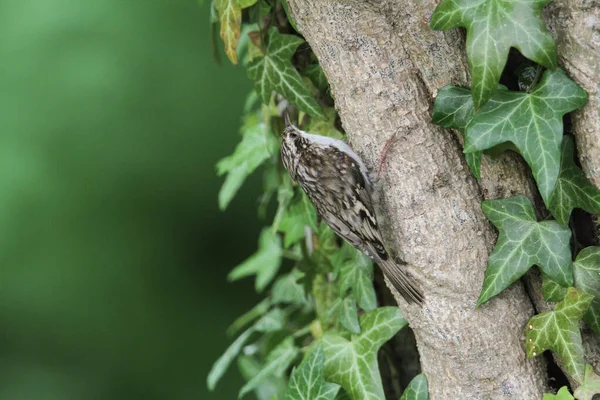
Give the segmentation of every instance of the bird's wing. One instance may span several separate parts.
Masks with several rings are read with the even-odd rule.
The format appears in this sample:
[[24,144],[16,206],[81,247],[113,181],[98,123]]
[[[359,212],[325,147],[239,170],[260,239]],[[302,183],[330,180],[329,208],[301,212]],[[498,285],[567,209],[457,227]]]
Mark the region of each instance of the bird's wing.
[[[331,198],[325,212],[321,212],[323,217],[338,234],[355,246],[366,252],[377,261],[386,260],[388,256],[382,241],[378,226],[371,196],[369,192],[371,188],[370,182],[362,173],[357,162],[345,153],[339,171],[345,175],[343,177],[337,176],[326,177],[323,183],[328,192],[327,196]],[[331,151],[340,151],[335,148]]]

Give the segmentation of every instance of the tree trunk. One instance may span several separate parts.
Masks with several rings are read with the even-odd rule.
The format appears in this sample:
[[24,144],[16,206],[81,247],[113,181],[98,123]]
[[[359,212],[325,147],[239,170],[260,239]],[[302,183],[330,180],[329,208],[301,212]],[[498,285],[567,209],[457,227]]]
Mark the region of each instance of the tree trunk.
[[[557,42],[558,47],[559,63],[573,79],[587,91],[589,96],[588,106],[572,114],[572,126],[576,141],[579,159],[583,170],[586,175],[595,186],[600,188],[600,0],[556,0],[547,7],[544,15],[551,28],[553,36]],[[586,359],[596,370],[600,370],[600,348],[598,337],[589,330],[584,330],[583,337]],[[600,244],[600,216],[595,216],[596,244]]]
[[497,237],[481,210],[480,204],[484,196],[503,197],[519,192],[534,196],[528,173],[512,155],[484,167],[498,171],[509,184],[499,185],[500,176],[487,175],[480,185],[468,172],[458,140],[450,132],[431,123],[431,107],[437,89],[449,83],[468,86],[468,70],[461,31],[433,32],[427,24],[437,2],[429,0],[378,1],[353,0],[288,0],[297,25],[315,52],[329,80],[339,113],[352,145],[372,170],[376,169],[383,144],[397,133],[386,160],[387,169],[382,178],[382,205],[388,246],[412,266],[410,271],[423,289],[427,299],[423,308],[408,304],[396,297],[415,333],[421,358],[421,365],[429,380],[431,399],[541,399],[545,386],[545,373],[542,359],[526,360],[524,348],[525,326],[534,309],[520,282],[478,309],[474,308],[481,288],[487,259]]
[[546,20],[549,24],[558,46],[559,63],[573,79],[587,91],[589,96],[589,103],[585,108],[574,113],[572,119],[574,133],[576,137],[579,156],[583,169],[587,176],[596,186],[600,188],[600,0],[556,0],[548,6],[545,14]]

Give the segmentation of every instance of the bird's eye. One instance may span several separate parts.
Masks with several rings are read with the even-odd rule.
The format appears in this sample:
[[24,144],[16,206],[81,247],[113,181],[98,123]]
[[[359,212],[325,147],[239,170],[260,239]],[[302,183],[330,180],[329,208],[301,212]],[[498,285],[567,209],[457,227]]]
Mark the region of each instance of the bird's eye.
[[295,139],[299,136],[296,133],[292,132],[289,135],[289,136],[291,139]]

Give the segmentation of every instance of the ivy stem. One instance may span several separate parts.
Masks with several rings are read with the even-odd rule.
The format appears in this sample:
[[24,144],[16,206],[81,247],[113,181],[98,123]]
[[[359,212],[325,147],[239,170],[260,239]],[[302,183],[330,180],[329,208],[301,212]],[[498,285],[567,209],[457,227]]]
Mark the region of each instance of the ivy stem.
[[300,261],[303,259],[302,255],[297,254],[291,250],[285,249],[282,251],[282,256],[285,258],[296,261]]
[[301,329],[297,331],[292,334],[292,337],[297,338],[298,338],[305,335],[310,333],[310,326],[306,326]]

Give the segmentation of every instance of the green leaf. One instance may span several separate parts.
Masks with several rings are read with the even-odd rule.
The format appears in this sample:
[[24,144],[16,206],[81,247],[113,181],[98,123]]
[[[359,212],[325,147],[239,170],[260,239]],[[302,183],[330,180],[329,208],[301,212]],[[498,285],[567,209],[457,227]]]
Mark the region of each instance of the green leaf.
[[542,289],[544,300],[550,302],[557,302],[563,300],[565,296],[568,288],[560,285],[546,274],[542,273]]
[[294,196],[294,189],[292,183],[291,177],[287,173],[281,175],[281,181],[278,185],[277,190],[277,198],[278,206],[276,214],[273,220],[272,226],[274,231],[278,231],[282,220],[286,212],[290,202]]
[[266,379],[271,376],[282,377],[285,373],[286,370],[291,364],[298,353],[298,349],[294,344],[293,338],[290,336],[285,339],[268,354],[265,364],[260,371],[241,388],[238,397],[240,398],[249,392],[255,389]]
[[[584,315],[583,319],[585,323],[597,333],[600,334],[600,247],[587,247],[579,252],[576,259],[573,263],[574,283],[575,287],[595,297]],[[564,298],[567,289],[556,282],[547,276],[543,275],[543,280],[542,285],[545,301],[559,301]]]
[[256,3],[256,5],[248,10],[249,20],[257,25],[258,30],[264,30],[270,22],[271,18],[272,11],[272,7],[267,1],[261,0]]
[[562,117],[567,113],[583,106],[587,101],[587,95],[585,91],[566,76],[562,70],[558,69],[554,71],[546,71],[539,85],[531,93],[496,90],[491,99],[468,124],[465,133],[465,153],[484,150],[505,142],[512,142],[517,148],[531,168],[541,194],[547,205],[559,174],[563,128]]
[[[447,85],[440,89],[434,103],[432,121],[443,127],[456,129],[464,134],[466,128],[475,113],[472,97],[469,90],[451,85]],[[472,174],[478,179],[480,179],[480,174],[482,151],[466,153],[465,158],[468,166]]]
[[317,225],[317,214],[312,204],[304,192],[301,190],[300,199],[286,209],[279,225],[278,230],[284,234],[284,246],[287,248],[297,243],[305,238],[306,226],[316,232],[318,228]]
[[429,400],[428,387],[428,382],[425,374],[421,373],[411,380],[408,386],[405,390],[400,400]]
[[328,325],[329,313],[335,300],[340,300],[336,286],[328,280],[326,275],[322,274],[317,274],[313,280],[312,291],[315,304],[315,309],[321,323],[324,327]]
[[252,114],[247,117],[241,130],[243,136],[241,141],[237,146],[233,154],[220,160],[217,164],[217,174],[220,176],[227,173],[225,181],[219,192],[219,206],[221,210],[226,209],[232,199],[239,189],[246,178],[263,163],[273,155],[277,153],[278,141],[266,126],[261,122],[256,114]]
[[556,395],[547,393],[543,395],[543,400],[574,400],[567,387],[565,386],[560,389]]
[[575,286],[580,289],[595,297],[590,306],[584,315],[583,319],[585,323],[597,333],[600,334],[600,247],[587,247],[579,252],[575,261],[573,264],[574,272]]
[[309,78],[316,88],[322,93],[329,93],[329,83],[325,74],[315,57],[315,64],[311,64],[302,71],[303,75]]
[[311,133],[334,138],[342,140],[344,138],[344,134],[335,127],[335,123],[337,115],[337,111],[333,107],[329,107],[324,110],[327,119],[311,118],[307,126],[306,130]]
[[472,152],[474,153],[469,153],[465,154],[465,159],[469,168],[471,172],[475,178],[480,179],[481,177],[480,173],[481,167],[482,152]]
[[339,291],[343,296],[349,289],[356,301],[361,308],[366,311],[371,311],[377,307],[377,303],[376,294],[373,285],[373,264],[370,258],[369,258],[360,251],[352,247],[345,242],[338,256],[342,254],[341,264],[338,260],[339,265],[338,272],[338,287]]
[[600,377],[595,373],[593,368],[591,365],[587,364],[585,368],[585,373],[584,377],[583,384],[576,389],[574,393],[576,399],[581,400],[592,400],[595,394],[600,394]]
[[254,331],[253,327],[242,333],[227,349],[224,353],[213,365],[207,379],[207,385],[210,391],[214,390],[218,382],[226,371],[233,360],[240,352],[243,346]]
[[574,144],[571,136],[564,136],[562,144],[560,171],[556,185],[550,197],[548,208],[559,223],[567,226],[571,213],[574,208],[580,208],[592,214],[600,214],[600,189],[596,188],[586,177],[582,170],[575,165],[574,158]]
[[278,177],[282,177],[281,180],[278,178],[277,189],[277,211],[273,220],[273,231],[279,231],[279,225],[284,216],[291,201],[294,196],[294,188],[292,184],[292,179],[289,174],[279,174],[278,172]]
[[322,221],[319,227],[318,232],[318,250],[324,255],[329,258],[330,258],[340,250],[340,248],[337,243],[339,238],[335,232],[323,221]]
[[339,385],[331,383],[325,382],[324,377],[324,354],[322,346],[318,345],[300,365],[298,368],[293,370],[289,384],[286,400],[333,400],[339,390]]
[[525,196],[516,196],[511,198],[496,200],[482,201],[482,208],[483,212],[499,231],[499,236],[495,247],[488,260],[482,291],[477,303],[478,307],[519,279],[533,264],[537,265],[548,275],[564,286],[572,286],[573,280],[571,265],[571,254],[569,244],[572,231],[554,221],[537,222],[532,204]]
[[547,349],[551,349],[558,357],[562,366],[573,379],[581,384],[584,378],[584,351],[579,326],[579,322],[594,297],[576,288],[569,288],[564,300],[556,305],[554,310],[537,315],[531,318],[528,323],[526,337],[526,350],[528,358],[536,357]]
[[271,293],[273,303],[286,303],[298,305],[306,304],[308,300],[303,285],[298,283],[298,280],[304,277],[304,273],[294,268],[291,272],[278,278],[274,284]]
[[474,115],[475,111],[472,98],[468,89],[463,88],[452,85],[446,85],[439,90],[434,103],[432,120],[435,123],[446,128],[453,128],[459,130],[462,134]]
[[289,7],[287,3],[287,0],[281,0],[281,2],[288,20],[296,32],[300,32],[300,31],[297,27],[296,23],[289,10]]
[[437,7],[432,15],[430,24],[433,30],[445,30],[457,27],[467,28],[467,51],[473,84],[472,93],[476,109],[482,107],[490,98],[499,81],[507,60],[510,47],[517,48],[524,56],[552,70],[557,66],[556,45],[548,32],[541,18],[541,10],[552,0],[444,0]]
[[362,315],[360,319],[361,334],[351,336],[351,340],[332,333],[326,333],[321,340],[325,354],[325,380],[341,385],[353,400],[380,400],[385,398],[377,361],[377,350],[407,324],[400,311],[397,307],[383,307]]
[[214,4],[221,22],[221,27],[220,34],[225,46],[226,54],[233,64],[237,64],[237,47],[240,38],[241,22],[241,10],[255,4],[257,0],[215,0]]
[[360,327],[358,317],[358,312],[355,298],[352,296],[347,296],[342,300],[341,305],[338,311],[338,320],[346,329],[352,333],[360,333]]
[[278,308],[276,308],[270,311],[257,321],[257,323],[252,327],[255,331],[264,333],[277,331],[284,328],[286,319],[286,315],[284,311]]
[[282,251],[280,238],[271,229],[265,228],[262,232],[259,239],[259,248],[257,252],[241,264],[234,268],[228,275],[228,280],[233,281],[252,275],[256,275],[256,281],[255,286],[257,291],[260,292],[269,284],[276,274],[281,264]]
[[[283,399],[287,388],[287,383],[284,377],[269,376],[260,382],[260,384],[253,390],[258,400],[264,400]],[[238,366],[241,373],[245,380],[248,381],[258,374],[262,370],[263,366],[259,361],[249,356],[240,356],[238,359]]]
[[315,117],[325,117],[318,103],[313,97],[297,71],[291,63],[291,58],[299,45],[304,41],[300,38],[293,35],[280,34],[275,26],[269,29],[269,42],[266,49],[266,55],[262,58],[253,60],[248,66],[248,75],[255,83],[257,92],[261,94],[264,103],[268,103],[273,91],[282,95],[299,109]]
[[273,309],[258,320],[256,324],[245,331],[231,344],[225,352],[213,365],[207,379],[207,387],[212,391],[225,372],[226,372],[234,358],[238,356],[243,346],[254,332],[270,332],[282,329],[285,323],[285,313],[279,309]]
[[227,335],[230,336],[234,335],[242,329],[245,326],[257,318],[265,314],[269,309],[271,305],[271,301],[267,298],[260,302],[247,312],[242,315],[235,320],[228,328],[226,332]]

